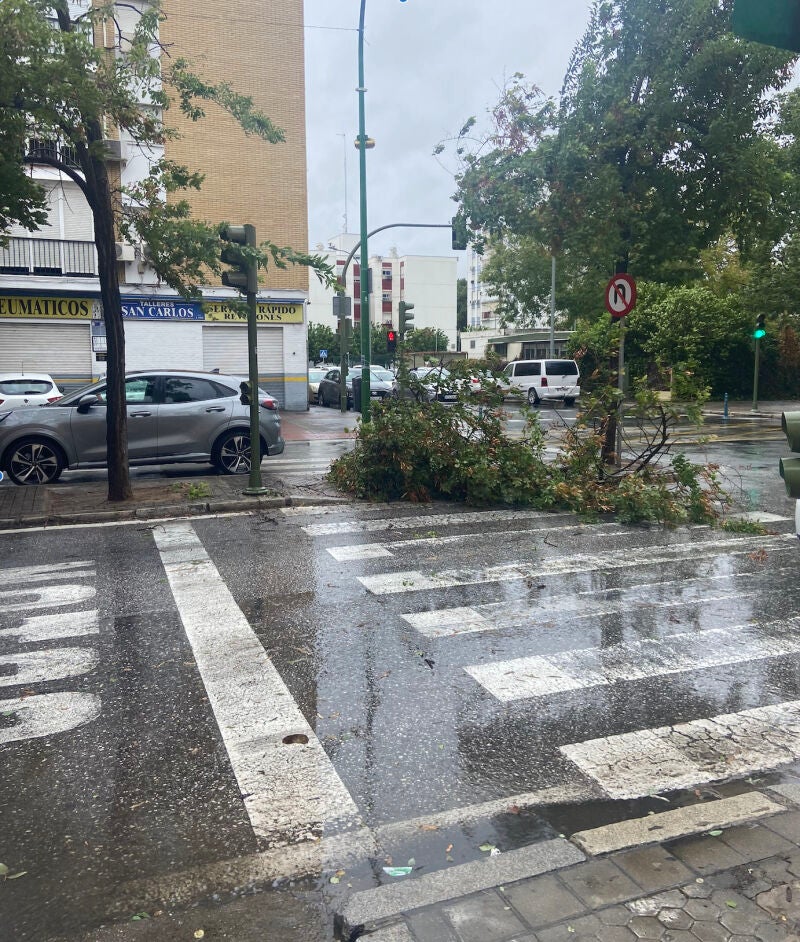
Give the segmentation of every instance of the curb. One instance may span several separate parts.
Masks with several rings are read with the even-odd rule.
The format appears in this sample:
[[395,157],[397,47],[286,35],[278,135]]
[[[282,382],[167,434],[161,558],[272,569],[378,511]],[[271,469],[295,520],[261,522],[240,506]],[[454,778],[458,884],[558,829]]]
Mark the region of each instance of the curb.
[[264,509],[296,506],[339,505],[348,503],[347,498],[290,496],[280,497],[253,497],[241,500],[220,500],[201,503],[153,505],[115,510],[33,515],[0,519],[0,529],[10,530],[36,528],[47,528],[97,523],[108,523],[158,519],[166,517],[191,517],[218,513],[243,512]]

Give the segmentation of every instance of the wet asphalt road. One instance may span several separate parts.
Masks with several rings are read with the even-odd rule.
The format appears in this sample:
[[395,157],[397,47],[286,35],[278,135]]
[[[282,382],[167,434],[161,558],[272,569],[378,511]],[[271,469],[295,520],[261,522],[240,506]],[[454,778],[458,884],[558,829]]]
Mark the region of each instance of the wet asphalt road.
[[[797,582],[799,546],[777,471],[778,441],[693,445],[692,456],[716,461],[747,507],[773,512],[769,535],[730,534],[705,528],[657,529],[583,524],[573,516],[397,505],[290,510],[170,523],[4,534],[0,602],[0,860],[19,878],[0,884],[0,902],[9,939],[38,940],[94,925],[110,912],[129,920],[142,883],[181,886],[185,899],[207,895],[228,864],[278,849],[278,875],[295,873],[295,855],[317,837],[369,833],[378,844],[347,868],[346,882],[358,889],[388,879],[381,868],[388,861],[429,871],[484,855],[490,844],[505,849],[664,806],[651,795],[662,792],[676,802],[706,783],[729,779],[728,791],[754,776],[796,776],[800,691]],[[764,729],[794,735],[764,746]]]

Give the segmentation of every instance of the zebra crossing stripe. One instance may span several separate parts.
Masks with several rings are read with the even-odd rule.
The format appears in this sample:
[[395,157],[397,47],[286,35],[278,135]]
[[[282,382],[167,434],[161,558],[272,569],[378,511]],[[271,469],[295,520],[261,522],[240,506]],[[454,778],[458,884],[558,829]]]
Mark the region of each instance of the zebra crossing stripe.
[[586,776],[597,783],[610,798],[630,799],[768,771],[800,759],[800,700],[782,703],[688,722],[673,726],[648,729],[561,746],[559,751]]
[[[466,541],[474,541],[476,537],[475,532],[441,537],[421,537],[417,539],[366,544],[359,544],[329,547],[326,551],[338,561],[351,561],[365,559],[390,557],[394,555],[391,550],[429,546],[434,547]],[[548,526],[545,531],[548,534],[576,531],[585,531],[590,528],[583,524],[553,527]],[[629,531],[622,531],[616,523],[595,524],[591,528],[593,532],[605,528],[618,528],[616,533],[603,533],[604,537],[620,537],[629,535]],[[523,531],[527,533],[535,533],[536,529]]]
[[318,840],[327,824],[351,826],[360,822],[358,809],[313,731],[188,520],[166,524],[152,531],[170,587],[233,770],[255,835],[269,846]]
[[767,548],[783,549],[797,538],[794,534],[781,534],[773,537],[733,538],[676,544],[664,547],[643,547],[606,552],[598,555],[582,554],[549,558],[536,565],[525,562],[515,562],[479,570],[459,569],[427,574],[414,570],[386,574],[359,576],[359,580],[368,591],[376,595],[394,594],[412,591],[435,590],[469,585],[520,580],[589,571],[600,571],[654,566],[718,555],[742,555]]
[[671,634],[661,639],[647,639],[601,648],[578,649],[547,656],[534,656],[465,667],[465,671],[498,700],[505,703],[589,688],[639,680],[770,658],[800,652],[799,617],[758,626],[749,625],[728,629],[711,629]]
[[4,585],[15,583],[28,583],[47,582],[76,578],[87,578],[95,576],[95,566],[94,561],[84,561],[80,562],[68,562],[60,563],[56,566],[52,565],[36,566],[2,569],[2,577]]
[[550,513],[539,511],[498,510],[447,514],[430,513],[414,516],[361,520],[346,520],[317,524],[311,524],[302,528],[309,536],[321,536],[355,532],[368,532],[405,529],[413,529],[419,527],[441,527],[474,524],[539,519],[546,522],[559,518],[576,516],[571,513]]
[[[721,601],[749,598],[757,592],[737,591],[733,585],[727,589],[719,585],[714,595],[708,595],[722,582],[746,581],[749,588],[754,583],[787,572],[796,572],[796,566],[772,567],[765,573],[731,572],[710,576],[686,577],[677,582],[665,575],[661,580],[608,589],[592,589],[563,595],[546,595],[535,601],[515,603],[486,603],[470,607],[458,607],[401,614],[402,619],[426,637],[437,638],[477,632],[523,627],[538,628],[559,625],[566,621],[627,612],[637,608],[681,608]],[[730,618],[727,612],[710,611],[705,618]],[[660,598],[656,592],[642,595],[648,589],[675,592],[668,597]]]

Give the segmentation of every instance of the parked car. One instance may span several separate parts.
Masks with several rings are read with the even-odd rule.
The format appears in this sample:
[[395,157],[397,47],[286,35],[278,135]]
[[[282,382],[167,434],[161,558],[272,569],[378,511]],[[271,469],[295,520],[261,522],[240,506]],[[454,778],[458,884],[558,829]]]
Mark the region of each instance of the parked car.
[[458,397],[457,382],[451,378],[450,372],[444,366],[427,366],[419,367],[409,371],[409,376],[415,378],[428,392],[430,400],[437,399],[441,401],[456,401]]
[[[125,383],[128,423],[129,463],[135,465],[210,461],[222,474],[241,474],[250,472],[250,408],[241,401],[240,385],[246,378],[215,373],[154,370],[127,374]],[[44,407],[25,407],[9,411],[0,409],[0,466],[16,484],[44,484],[56,481],[64,469],[106,466],[106,383],[100,381]],[[258,392],[262,455],[277,455],[284,451],[277,400],[259,388]]]
[[[340,407],[340,372],[339,367],[329,370],[319,384],[317,401],[320,406]],[[385,398],[394,394],[396,382],[394,375],[388,370],[382,367],[370,366],[370,386],[371,398]],[[353,407],[353,401],[352,382],[354,378],[360,380],[362,373],[362,369],[359,365],[348,369],[346,382],[348,409]]]
[[320,382],[328,372],[327,368],[309,368],[308,373],[308,403],[315,403],[317,400],[317,396]]
[[502,387],[505,395],[523,395],[530,405],[538,406],[542,400],[560,400],[568,407],[572,406],[580,395],[579,370],[576,360],[558,359],[549,360],[541,359],[511,361],[504,369]]
[[42,373],[26,373],[22,371],[18,373],[0,373],[0,409],[4,410],[21,407],[45,405],[56,401],[62,398],[63,394],[50,375]]

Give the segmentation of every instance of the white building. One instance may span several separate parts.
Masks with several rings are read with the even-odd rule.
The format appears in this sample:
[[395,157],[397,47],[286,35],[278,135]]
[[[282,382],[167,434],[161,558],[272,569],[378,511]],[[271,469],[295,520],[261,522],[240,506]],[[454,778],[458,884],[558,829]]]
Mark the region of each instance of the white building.
[[[448,337],[448,350],[455,350],[457,341],[456,308],[457,258],[413,255],[400,256],[394,248],[387,257],[374,256],[369,259],[372,282],[372,293],[370,297],[370,320],[372,325],[398,328],[398,308],[401,300],[414,304],[414,329],[431,328],[443,332]],[[334,290],[324,288],[313,276],[310,283],[308,321],[337,329],[337,320],[333,313]],[[343,234],[331,240],[328,247],[318,246],[312,251],[323,256],[341,273],[350,251],[359,244],[359,235]],[[361,322],[361,273],[358,248],[345,274],[346,293],[352,300],[353,327]]]
[[468,248],[467,305],[467,323],[470,328],[496,331],[501,326],[496,311],[498,300],[490,291],[482,279],[483,269],[488,259],[488,254],[481,255],[477,252],[474,246],[470,244]]

